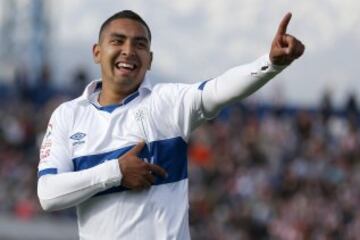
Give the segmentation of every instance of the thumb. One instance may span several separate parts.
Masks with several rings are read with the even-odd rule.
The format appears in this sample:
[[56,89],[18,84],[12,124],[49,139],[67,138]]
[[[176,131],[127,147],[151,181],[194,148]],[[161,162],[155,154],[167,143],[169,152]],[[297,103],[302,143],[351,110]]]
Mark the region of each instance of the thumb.
[[141,151],[145,145],[145,143],[146,142],[142,141],[138,143],[132,148],[127,152],[127,154],[134,155],[136,155],[141,152]]

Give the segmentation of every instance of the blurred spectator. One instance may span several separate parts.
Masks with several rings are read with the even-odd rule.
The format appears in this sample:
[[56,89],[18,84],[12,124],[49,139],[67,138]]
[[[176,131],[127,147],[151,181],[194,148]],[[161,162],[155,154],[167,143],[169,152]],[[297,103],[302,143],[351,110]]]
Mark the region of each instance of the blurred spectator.
[[345,108],[347,114],[356,114],[354,115],[358,114],[358,109],[359,111],[357,104],[356,95],[354,94],[350,94],[347,100]]
[[327,124],[329,119],[333,113],[334,109],[333,108],[331,92],[330,90],[327,90],[324,94],[321,101],[320,106],[320,110],[323,123],[325,125]]
[[80,96],[88,83],[89,83],[89,80],[88,75],[84,68],[78,68],[75,72],[68,92],[69,92],[71,98],[76,98]]
[[31,97],[32,101],[36,107],[41,107],[44,105],[54,97],[57,93],[55,89],[52,84],[51,74],[51,70],[49,66],[45,65],[46,66],[43,66],[40,78],[32,88],[31,91]]
[[27,72],[24,66],[22,64],[22,66],[17,68],[16,71],[15,75],[15,79],[14,83],[18,98],[23,102],[26,102],[31,100],[31,88]]

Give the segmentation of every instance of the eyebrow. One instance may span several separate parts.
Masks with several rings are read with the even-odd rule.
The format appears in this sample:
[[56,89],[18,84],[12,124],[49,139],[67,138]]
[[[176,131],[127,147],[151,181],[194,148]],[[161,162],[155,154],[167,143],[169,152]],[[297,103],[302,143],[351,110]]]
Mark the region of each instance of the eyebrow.
[[[112,38],[127,38],[127,36],[121,33],[111,33],[110,36]],[[144,41],[148,43],[150,42],[148,38],[141,36],[136,36],[133,38],[137,41]]]

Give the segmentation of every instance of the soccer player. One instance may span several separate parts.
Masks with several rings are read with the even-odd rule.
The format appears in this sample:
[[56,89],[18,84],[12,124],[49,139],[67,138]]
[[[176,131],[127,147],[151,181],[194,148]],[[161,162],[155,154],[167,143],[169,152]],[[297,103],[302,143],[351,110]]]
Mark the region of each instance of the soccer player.
[[101,27],[98,41],[93,47],[94,60],[101,67],[101,79],[90,83],[79,98],[62,104],[53,112],[40,152],[40,161],[38,169],[38,194],[42,208],[47,211],[58,210],[76,206],[80,239],[152,239],[159,240],[172,239],[183,240],[190,239],[188,220],[188,207],[187,141],[192,130],[208,119],[214,118],[221,108],[235,101],[241,100],[261,87],[304,52],[304,45],[294,37],[285,32],[291,17],[289,12],[281,22],[271,46],[270,52],[249,64],[232,68],[214,79],[194,84],[171,83],[152,85],[151,80],[145,75],[151,66],[153,55],[151,51],[151,33],[148,26],[141,17],[132,11],[127,10],[117,13],[105,21]]

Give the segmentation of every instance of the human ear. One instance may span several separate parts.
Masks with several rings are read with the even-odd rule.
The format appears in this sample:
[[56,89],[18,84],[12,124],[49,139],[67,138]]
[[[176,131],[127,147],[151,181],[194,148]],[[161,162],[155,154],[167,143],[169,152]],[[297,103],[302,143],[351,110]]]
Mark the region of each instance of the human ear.
[[100,45],[97,43],[93,45],[93,50],[92,48],[94,62],[97,64],[101,63],[100,62],[101,56]]
[[153,52],[150,52],[150,59],[149,64],[147,69],[150,70],[151,68],[153,57]]

